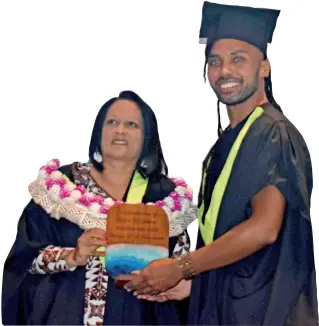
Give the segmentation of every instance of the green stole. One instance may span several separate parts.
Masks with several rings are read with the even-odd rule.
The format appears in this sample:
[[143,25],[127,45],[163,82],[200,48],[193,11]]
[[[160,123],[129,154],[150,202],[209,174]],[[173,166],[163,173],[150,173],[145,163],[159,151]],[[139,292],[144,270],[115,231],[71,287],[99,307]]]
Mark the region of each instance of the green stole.
[[[126,201],[134,204],[141,203],[146,191],[148,184],[148,179],[144,179],[138,171],[136,170],[134,173],[132,181],[130,185]],[[101,257],[99,257],[104,267],[105,267],[105,256]],[[105,251],[106,247],[101,247],[96,250],[98,251]]]
[[[204,209],[204,201],[202,201],[201,205],[198,212],[198,219],[200,231],[203,239],[206,245],[213,242],[215,230],[217,222],[219,211],[226,188],[232,171],[232,168],[243,140],[247,132],[250,127],[255,121],[258,118],[262,115],[264,111],[262,107],[257,107],[250,116],[247,120],[245,124],[237,137],[231,149],[221,173],[218,178],[214,186],[210,203],[210,206],[206,214],[205,221],[204,223],[202,222]],[[201,191],[203,195],[205,187],[206,179],[206,172],[210,162],[209,159],[206,166],[204,169],[202,180],[202,186]]]

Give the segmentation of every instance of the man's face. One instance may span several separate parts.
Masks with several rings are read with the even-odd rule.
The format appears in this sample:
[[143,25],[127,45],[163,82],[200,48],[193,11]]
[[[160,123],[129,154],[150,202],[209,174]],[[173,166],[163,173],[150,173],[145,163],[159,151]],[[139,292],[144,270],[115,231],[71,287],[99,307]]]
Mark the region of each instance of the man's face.
[[268,60],[263,60],[263,55],[261,51],[255,47],[245,42],[233,39],[223,39],[214,43],[212,47],[211,52],[208,58],[208,79],[219,100],[226,105],[235,105],[243,102],[250,98],[259,88],[261,83],[259,82],[265,77],[265,68],[269,64]]

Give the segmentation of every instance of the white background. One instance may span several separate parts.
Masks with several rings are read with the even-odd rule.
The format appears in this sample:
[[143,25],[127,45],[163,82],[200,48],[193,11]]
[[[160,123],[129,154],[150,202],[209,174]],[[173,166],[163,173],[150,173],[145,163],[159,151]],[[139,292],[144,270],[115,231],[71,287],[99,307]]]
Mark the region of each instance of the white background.
[[[0,172],[1,180],[0,197],[1,201],[0,254],[1,269],[15,238],[17,223],[23,209],[30,199],[27,187],[36,177],[39,168],[52,158],[59,158],[63,165],[77,160],[86,162],[92,128],[98,110],[108,99],[127,89],[137,92],[153,109],[157,115],[162,145],[171,176],[182,176],[193,187],[196,199],[200,181],[201,163],[208,150],[216,139],[217,129],[216,97],[208,84],[204,84],[202,75],[204,60],[204,46],[198,43],[202,4],[200,0],[138,1],[42,1],[10,1],[0,2],[0,94],[1,122],[0,135],[1,149]],[[314,234],[316,263],[319,264],[319,241],[318,234],[319,192],[318,182],[319,160],[317,125],[316,117],[318,106],[318,72],[317,31],[319,30],[317,1],[231,0],[219,3],[255,6],[282,9],[273,40],[268,52],[271,61],[274,96],[288,117],[302,133],[308,145],[312,157],[314,173],[314,188],[312,198],[312,218]],[[193,249],[196,242],[197,222],[190,226]],[[223,109],[223,125],[227,126],[227,117]]]

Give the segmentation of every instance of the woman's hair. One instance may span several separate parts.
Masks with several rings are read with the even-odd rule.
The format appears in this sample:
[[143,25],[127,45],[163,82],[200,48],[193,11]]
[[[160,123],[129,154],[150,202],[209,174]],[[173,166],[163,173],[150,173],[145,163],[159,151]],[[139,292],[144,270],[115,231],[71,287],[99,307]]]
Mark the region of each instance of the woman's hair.
[[102,153],[101,143],[102,139],[102,133],[105,119],[110,108],[117,100],[128,100],[134,102],[140,110],[143,119],[144,131],[144,138],[141,153],[136,166],[137,170],[145,177],[153,176],[158,177],[162,174],[166,176],[168,173],[168,169],[163,154],[160,141],[156,116],[150,106],[145,102],[135,93],[131,91],[123,91],[118,96],[107,101],[101,108],[96,118],[92,133],[89,151],[89,155],[90,161],[99,172],[103,171],[103,162],[98,162],[94,157],[96,152],[100,154]]

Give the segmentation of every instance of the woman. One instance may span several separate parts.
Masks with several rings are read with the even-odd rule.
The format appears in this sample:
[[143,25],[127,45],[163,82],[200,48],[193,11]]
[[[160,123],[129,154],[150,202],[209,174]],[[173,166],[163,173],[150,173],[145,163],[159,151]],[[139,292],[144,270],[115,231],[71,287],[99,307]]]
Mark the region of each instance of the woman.
[[[196,217],[196,208],[192,202],[191,191],[182,180],[169,179],[159,139],[156,117],[150,107],[136,94],[127,90],[104,104],[97,116],[93,130],[89,151],[90,162],[86,164],[77,162],[60,168],[58,160],[53,160],[41,168],[38,179],[29,186],[32,199],[25,209],[19,221],[17,237],[12,249],[5,263],[3,283],[2,308],[3,324],[64,324],[80,325],[125,324],[182,324],[181,317],[187,315],[187,311],[179,310],[176,303],[169,303],[162,305],[139,300],[117,287],[113,279],[109,278],[100,257],[106,254],[98,249],[106,245],[105,234],[107,211],[112,205],[122,201],[129,201],[132,196],[140,202],[161,204],[168,215],[170,222],[170,233],[169,250],[171,256],[178,257],[188,251],[190,246],[186,228]],[[143,194],[136,193],[136,181],[147,185]]]

